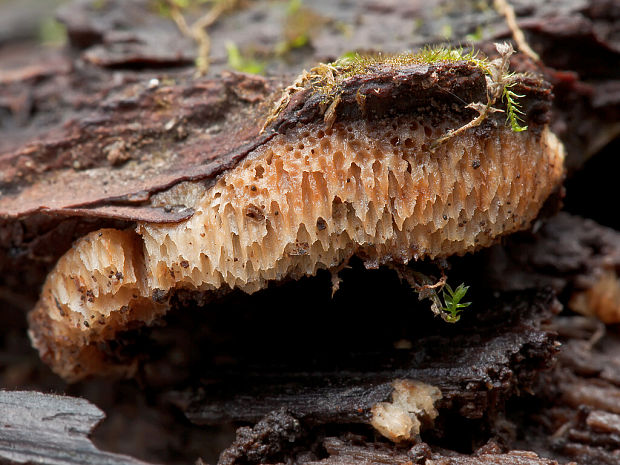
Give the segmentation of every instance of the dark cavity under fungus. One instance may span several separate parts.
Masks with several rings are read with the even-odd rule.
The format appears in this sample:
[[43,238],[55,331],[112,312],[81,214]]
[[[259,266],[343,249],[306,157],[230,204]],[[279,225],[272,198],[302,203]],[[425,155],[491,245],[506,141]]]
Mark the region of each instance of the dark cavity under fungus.
[[513,90],[525,96],[520,101],[528,131],[516,133],[505,125],[505,113],[490,113],[482,124],[451,138],[432,151],[431,146],[439,137],[470,122],[477,114],[467,104],[487,102],[487,81],[484,69],[472,62],[455,60],[432,63],[377,63],[338,81],[337,93],[326,96],[309,84],[293,90],[250,152],[206,186],[202,183],[185,182],[159,195],[155,202],[189,205],[196,211],[192,217],[176,224],[138,223],[134,230],[100,229],[77,241],[48,276],[40,300],[29,316],[33,345],[58,374],[71,381],[93,374],[132,374],[136,363],[114,361],[106,347],[122,331],[151,323],[169,310],[169,297],[179,289],[208,294],[236,288],[251,293],[265,287],[269,282],[315,274],[320,269],[334,269],[355,254],[371,268],[386,263],[461,255],[490,245],[503,235],[528,227],[547,197],[562,181],[564,151],[548,127],[551,89],[544,81],[529,77],[516,79]]

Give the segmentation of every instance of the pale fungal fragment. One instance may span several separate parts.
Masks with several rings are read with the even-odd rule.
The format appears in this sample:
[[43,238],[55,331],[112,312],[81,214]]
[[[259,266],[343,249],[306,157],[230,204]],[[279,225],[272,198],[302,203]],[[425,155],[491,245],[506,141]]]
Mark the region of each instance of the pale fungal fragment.
[[564,151],[546,125],[545,112],[534,105],[528,132],[512,132],[500,118],[489,117],[481,126],[456,135],[430,151],[431,142],[472,118],[470,111],[463,108],[460,100],[476,101],[486,94],[484,76],[470,63],[456,63],[445,73],[441,67],[407,64],[375,70],[378,77],[354,76],[342,83],[342,96],[327,125],[320,109],[320,96],[296,94],[275,125],[273,135],[207,187],[200,183],[179,185],[170,195],[160,195],[196,209],[192,218],[177,224],[138,224],[135,231],[99,230],[77,241],[58,263],[46,280],[40,301],[30,315],[31,339],[43,358],[62,377],[73,381],[90,374],[133,371],[133,361],[120,360],[109,346],[119,333],[150,323],[168,310],[169,295],[180,289],[209,295],[232,289],[255,292],[273,281],[313,275],[320,269],[335,269],[355,254],[371,268],[386,263],[461,255],[493,244],[500,236],[528,227],[546,199],[562,180]]
[[393,383],[394,389],[391,402],[382,402],[373,406],[371,410],[371,424],[381,435],[394,442],[403,442],[414,441],[418,438],[422,426],[429,426],[439,414],[434,405],[442,396],[440,391],[437,387],[413,380],[398,380]]
[[603,271],[597,278],[593,285],[582,291],[576,292],[572,295],[568,305],[573,310],[584,315],[596,317],[606,324],[615,324],[620,323],[620,279],[614,269]]

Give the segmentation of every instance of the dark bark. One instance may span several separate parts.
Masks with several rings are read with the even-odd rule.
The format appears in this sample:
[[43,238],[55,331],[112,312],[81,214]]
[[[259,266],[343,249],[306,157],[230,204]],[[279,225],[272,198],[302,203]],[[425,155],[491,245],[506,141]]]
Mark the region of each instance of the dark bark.
[[[322,18],[308,27],[309,44],[282,57],[273,53],[287,19],[279,2],[253,2],[225,16],[212,29],[212,71],[208,78],[192,79],[195,44],[181,34],[170,19],[157,13],[147,0],[72,1],[59,15],[67,26],[70,43],[65,50],[50,51],[21,41],[23,28],[12,26],[15,16],[0,14],[0,273],[0,298],[5,306],[29,308],[48,269],[76,238],[101,226],[128,227],[133,220],[177,221],[192,213],[188,208],[160,209],[149,203],[153,193],[186,179],[207,179],[235,163],[257,140],[261,120],[269,109],[265,102],[280,86],[317,62],[332,60],[352,49],[396,52],[446,40],[461,42],[468,33],[481,36],[480,47],[491,53],[493,41],[510,37],[504,22],[491,8],[480,8],[480,2],[320,1],[305,4]],[[209,352],[196,356],[189,333],[200,326],[195,319],[168,335],[168,365],[146,364],[143,384],[127,397],[125,387],[105,381],[66,388],[38,363],[29,349],[21,313],[2,309],[0,386],[66,390],[95,400],[112,417],[102,443],[118,449],[116,438],[124,433],[130,453],[144,456],[152,442],[162,445],[155,457],[187,464],[206,449],[218,448],[213,430],[191,429],[179,415],[165,414],[172,389],[186,391],[204,372],[231,391],[220,396],[205,383],[207,394],[192,405],[192,414],[215,423],[229,418],[257,420],[282,405],[298,410],[244,431],[229,452],[225,464],[290,458],[331,464],[368,463],[424,463],[427,458],[442,464],[552,464],[546,459],[507,450],[517,448],[587,464],[618,464],[619,439],[617,402],[620,379],[617,337],[607,334],[597,345],[587,342],[596,330],[579,317],[553,323],[566,342],[560,353],[560,364],[537,385],[535,380],[553,352],[551,335],[539,325],[552,301],[530,294],[529,299],[503,297],[506,308],[520,307],[512,314],[501,312],[475,330],[447,329],[435,339],[423,339],[429,346],[408,351],[384,351],[352,367],[355,380],[334,369],[314,378],[291,362],[281,374],[218,370]],[[542,55],[544,69],[515,57],[516,69],[541,71],[554,86],[552,127],[567,145],[569,169],[575,170],[620,132],[620,12],[614,0],[532,2],[514,0],[518,18],[534,49]],[[574,289],[583,290],[600,269],[618,267],[616,234],[575,218],[561,217],[527,239],[515,240],[503,257],[522,270],[496,273],[506,283],[553,284],[565,302]],[[84,454],[78,463],[140,463],[132,459],[97,451],[86,437],[102,412],[79,400],[31,393],[0,393],[22,399],[0,422],[0,437],[15,439],[18,430],[28,459],[49,461],[63,452]],[[445,394],[436,433],[426,432],[428,442],[465,448],[495,436],[509,447],[467,456],[421,443],[408,450],[377,442],[363,426],[361,440],[345,434],[356,425],[334,426],[332,422],[365,422],[372,401],[389,398],[393,378],[412,376],[440,385]],[[253,51],[266,60],[269,78],[221,72],[227,67],[225,42],[232,39],[242,51]],[[257,386],[250,396],[267,393],[271,382],[282,390],[272,399],[244,403],[238,396],[250,379]],[[46,427],[59,406],[66,405],[68,417],[59,417],[58,429],[75,420],[80,432],[72,435]],[[522,440],[501,431],[502,416],[522,412],[514,421],[522,432]],[[149,445],[132,438],[129,422],[148,434]],[[411,293],[394,285],[385,292],[399,293],[400,302],[410,306]],[[397,321],[392,330],[416,337],[413,325]],[[383,301],[365,305],[361,296],[354,304],[384,312]],[[354,292],[360,294],[377,283],[361,280]],[[341,388],[328,387],[325,380],[350,388],[353,396],[345,397]],[[465,438],[465,447],[448,428],[450,421]],[[26,410],[36,415],[28,425],[17,414]],[[538,397],[516,397],[516,393],[532,388]],[[150,417],[145,403],[166,418]],[[359,331],[361,326],[351,323],[340,331]],[[61,441],[66,450],[55,449],[50,441]],[[351,339],[336,348],[346,353]],[[149,421],[160,426],[150,435]],[[243,299],[229,305],[251,306]],[[43,399],[33,411],[30,400]],[[397,360],[396,368],[378,368]],[[461,274],[482,272],[481,266]],[[175,350],[188,345],[183,356]],[[28,11],[28,25],[36,12]],[[138,424],[127,419],[142,416]],[[327,296],[319,305],[330,306]],[[224,351],[218,356],[236,358]]]
[[308,463],[327,465],[380,464],[409,464],[407,463],[442,465],[557,465],[556,461],[545,459],[532,452],[522,451],[513,451],[506,453],[497,452],[493,453],[482,453],[470,456],[444,451],[433,452],[426,445],[426,450],[418,445],[408,450],[398,450],[386,447],[382,444],[372,444],[356,445],[349,442],[334,438],[326,438],[323,444],[329,456],[325,459]]
[[[403,447],[397,448],[384,443],[369,442],[362,437],[356,437],[352,434],[341,438],[327,437],[318,441],[314,448],[326,457],[321,459],[311,451],[299,452],[299,463],[305,463],[311,465],[377,465],[381,464],[390,465],[424,464],[457,465],[558,465],[557,461],[543,458],[532,452],[526,451],[511,451],[504,453],[500,450],[482,450],[474,455],[466,455],[439,449],[434,450],[425,443],[419,443],[411,447]],[[241,452],[238,444],[223,452],[218,465],[227,465],[253,463],[260,463],[249,460],[247,456],[240,460],[235,456],[236,461],[230,460],[232,454]],[[246,454],[253,453],[256,449],[252,443],[251,450],[244,450]],[[236,445],[247,432],[241,430]],[[265,459],[271,457],[267,454],[261,457],[261,463],[265,463]]]
[[[620,232],[600,225],[593,221],[562,212],[540,225],[535,235],[530,232],[517,234],[508,239],[505,247],[496,246],[483,253],[488,258],[485,262],[486,280],[490,287],[507,290],[515,290],[549,286],[553,288],[571,308],[598,317],[608,323],[616,323],[620,321],[620,310],[614,292],[619,292],[620,284],[613,281],[620,271]],[[608,294],[605,298],[597,299],[596,292]]]
[[238,429],[236,433],[236,439],[219,457],[218,465],[232,465],[240,463],[263,463],[267,460],[277,457],[284,457],[287,447],[302,435],[302,428],[299,421],[284,409],[268,413],[253,427],[243,427]]
[[[240,366],[238,370],[221,373],[210,371],[201,374],[209,383],[204,397],[193,401],[187,411],[188,419],[199,424],[216,424],[230,420],[256,422],[272,411],[284,408],[297,418],[310,425],[334,423],[369,423],[371,408],[379,402],[389,401],[393,390],[392,382],[399,379],[412,379],[438,387],[443,396],[435,405],[441,410],[463,418],[491,423],[502,413],[505,401],[519,391],[528,391],[540,371],[550,366],[556,349],[553,335],[541,327],[559,307],[550,293],[531,293],[506,294],[486,305],[479,301],[477,311],[453,329],[445,325],[429,326],[425,335],[415,339],[413,350],[384,351],[380,353],[318,354],[308,363],[301,358],[280,372],[269,365]],[[287,350],[293,352],[299,348],[290,345]]]
[[538,443],[538,450],[545,450],[561,458],[589,464],[613,464],[618,462],[620,445],[620,365],[617,358],[620,353],[620,340],[616,334],[608,333],[603,337],[605,327],[584,318],[576,317],[570,318],[564,317],[555,321],[553,326],[558,332],[563,343],[557,364],[552,371],[541,377],[537,392],[537,405],[544,407],[533,410],[528,420],[530,427],[522,443]]

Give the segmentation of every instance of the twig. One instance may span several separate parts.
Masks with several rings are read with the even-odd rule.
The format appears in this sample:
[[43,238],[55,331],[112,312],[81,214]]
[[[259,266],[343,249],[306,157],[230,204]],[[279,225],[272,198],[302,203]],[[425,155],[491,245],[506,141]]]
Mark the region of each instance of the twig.
[[258,134],[262,134],[266,129],[277,117],[280,113],[289,103],[292,95],[296,92],[304,89],[304,86],[310,77],[310,74],[304,70],[301,75],[297,77],[293,83],[284,89],[280,98],[274,105],[274,106]]
[[541,61],[539,56],[529,45],[522,30],[517,24],[516,17],[513,7],[508,2],[508,0],[494,0],[494,6],[497,12],[505,17],[506,22],[511,32],[518,49],[536,62],[540,62]]
[[339,289],[342,280],[339,275],[342,270],[349,267],[349,259],[345,259],[342,263],[335,268],[330,270],[331,276],[332,292],[331,297],[333,298],[335,294]]
[[496,98],[489,98],[488,104],[472,103],[466,106],[466,108],[470,108],[478,111],[479,115],[468,123],[455,130],[452,130],[434,140],[430,146],[431,152],[448,140],[464,132],[469,129],[479,126],[487,117],[490,112],[501,111],[491,106],[495,104]]
[[501,57],[494,60],[489,64],[488,69],[489,75],[486,76],[487,86],[487,103],[478,102],[467,105],[466,108],[470,108],[475,110],[479,113],[478,116],[466,124],[454,130],[451,130],[442,136],[434,140],[429,148],[432,152],[448,140],[471,128],[479,126],[487,117],[491,113],[504,111],[494,107],[495,103],[501,98],[507,86],[514,82],[514,75],[509,73],[509,58],[514,52],[512,45],[505,43],[496,43],[495,46]]
[[444,269],[440,267],[441,277],[439,280],[431,284],[429,277],[412,269],[405,265],[397,264],[391,264],[390,267],[395,270],[401,281],[406,281],[416,292],[420,292],[433,289],[442,288],[445,286],[447,280],[447,276],[444,271]]
[[211,40],[207,28],[215,23],[222,14],[235,8],[240,0],[222,0],[216,1],[215,5],[204,15],[198,19],[190,26],[187,22],[176,2],[172,0],[168,0],[171,17],[183,35],[193,39],[198,44],[198,55],[196,59],[197,74],[201,76],[205,75],[208,71],[210,63],[210,58]]

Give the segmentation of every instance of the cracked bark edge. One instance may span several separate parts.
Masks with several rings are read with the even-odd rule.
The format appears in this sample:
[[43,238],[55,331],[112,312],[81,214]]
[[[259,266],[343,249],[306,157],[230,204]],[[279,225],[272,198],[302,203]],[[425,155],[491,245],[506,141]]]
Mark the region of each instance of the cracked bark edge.
[[90,440],[89,436],[98,423],[105,418],[105,414],[98,408],[84,399],[29,391],[0,391],[0,463],[9,465],[18,464],[79,465],[87,463],[93,465],[149,465],[147,463],[128,456],[99,450]]

